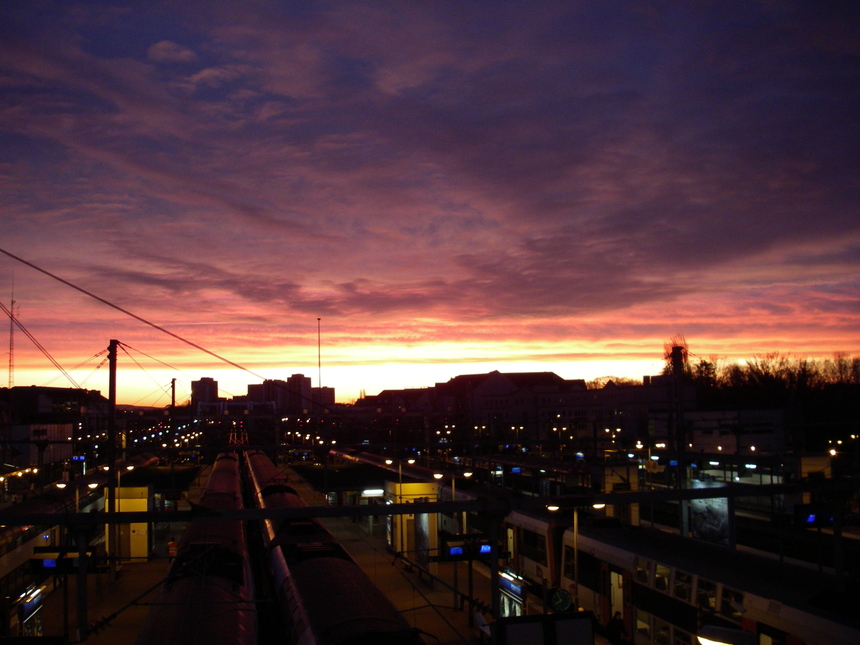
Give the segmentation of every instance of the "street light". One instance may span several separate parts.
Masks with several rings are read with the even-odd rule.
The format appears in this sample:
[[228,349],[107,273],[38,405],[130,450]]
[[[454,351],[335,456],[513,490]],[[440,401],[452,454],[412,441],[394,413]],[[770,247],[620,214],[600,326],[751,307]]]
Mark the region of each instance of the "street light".
[[[454,606],[456,609],[459,594],[458,585],[458,561],[454,559],[453,580]],[[459,535],[460,531],[458,526],[459,522],[456,510],[452,510],[452,514],[453,526],[455,535]],[[452,491],[452,502],[456,502],[456,473],[451,475]],[[432,475],[437,480],[442,480],[445,474],[437,472]],[[462,474],[464,478],[469,478],[473,475],[473,471],[464,471]],[[470,562],[470,596],[471,598],[471,560]],[[463,523],[463,533],[465,533],[465,520]]]
[[[404,552],[408,549],[404,549],[404,533],[403,526],[405,518],[404,518],[403,514],[398,514],[397,519],[398,531],[398,549],[396,549],[402,557]],[[402,462],[398,460],[398,485],[396,497],[396,501],[398,504],[402,503]],[[392,459],[386,459],[385,463],[390,466],[394,463]],[[411,465],[415,463],[415,459],[408,459],[407,463]]]
[[[573,536],[574,540],[573,549],[573,554],[574,576],[573,574],[574,587],[573,606],[578,610],[579,606],[578,567],[578,545],[579,523],[579,507],[574,507],[573,520]],[[547,505],[546,509],[554,513],[561,508],[557,505]],[[593,503],[591,508],[598,509],[603,509],[607,505],[604,503]]]

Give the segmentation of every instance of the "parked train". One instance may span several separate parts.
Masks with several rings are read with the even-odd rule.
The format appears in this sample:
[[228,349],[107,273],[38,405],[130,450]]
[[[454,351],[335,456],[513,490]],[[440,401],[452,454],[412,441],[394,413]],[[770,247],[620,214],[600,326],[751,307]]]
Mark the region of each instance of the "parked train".
[[[287,621],[284,642],[293,645],[417,645],[423,643],[419,630],[412,628],[332,535],[317,520],[266,519],[262,531],[281,614]],[[306,504],[262,451],[248,451],[245,457],[256,503],[260,509],[301,508]]]
[[[216,645],[220,643],[240,645],[256,645],[257,629],[254,590],[243,523],[231,520],[190,521],[181,538],[167,577],[135,641],[136,645],[193,645]],[[230,452],[218,455],[198,502],[199,506],[219,511],[237,510],[243,508],[238,454]]]
[[693,645],[703,629],[714,628],[746,633],[758,645],[847,645],[860,642],[860,624],[854,606],[858,591],[834,576],[746,552],[688,539],[659,530],[583,521],[575,535],[571,512],[566,518],[515,511],[505,519],[505,538],[510,555],[510,568],[528,580],[538,606],[543,590],[567,590],[583,609],[593,611],[603,624],[620,611],[630,640],[637,644]]

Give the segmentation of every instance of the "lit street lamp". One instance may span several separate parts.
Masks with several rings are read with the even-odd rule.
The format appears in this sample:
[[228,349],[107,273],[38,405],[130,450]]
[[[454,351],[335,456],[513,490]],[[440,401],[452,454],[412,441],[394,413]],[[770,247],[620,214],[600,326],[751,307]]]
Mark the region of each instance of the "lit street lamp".
[[[399,514],[396,519],[398,527],[398,548],[395,550],[400,554],[401,558],[407,550],[404,546],[404,534],[403,525],[405,521],[405,518],[403,514]],[[402,503],[402,462],[398,460],[398,485],[396,497],[396,503]],[[385,462],[389,466],[393,464],[393,459],[386,459]],[[415,463],[415,459],[408,459],[407,463],[411,465]]]
[[[574,584],[573,605],[575,609],[579,608],[578,566],[578,546],[579,524],[579,508],[574,506],[573,521],[573,567],[574,571],[573,578]],[[594,503],[591,508],[598,509],[603,509],[606,505],[603,503]],[[561,508],[557,505],[548,505],[547,510],[554,512]]]
[[[453,580],[454,598],[454,606],[456,609],[459,592],[458,589],[458,561],[454,560]],[[458,514],[456,510],[452,510],[452,515],[454,534],[457,535],[461,534],[459,527],[459,521],[457,517]],[[451,498],[454,503],[456,500],[456,473],[451,475],[452,491]],[[441,473],[434,473],[433,477],[437,480],[442,480],[445,474]],[[464,471],[462,474],[464,478],[469,478],[474,474],[470,471]],[[466,523],[464,518],[463,524],[462,533],[466,533]],[[471,559],[470,561],[470,582],[471,580]]]

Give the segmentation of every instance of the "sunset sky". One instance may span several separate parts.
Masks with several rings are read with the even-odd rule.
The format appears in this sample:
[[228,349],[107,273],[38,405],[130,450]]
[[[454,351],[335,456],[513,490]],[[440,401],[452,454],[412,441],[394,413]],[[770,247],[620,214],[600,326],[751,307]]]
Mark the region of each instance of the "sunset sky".
[[[13,293],[21,323],[81,387],[107,392],[107,366],[96,369],[111,337],[133,348],[120,353],[119,402],[166,405],[165,388],[174,377],[181,403],[193,379],[215,377],[225,396],[245,394],[247,384],[302,373],[335,389],[340,402],[389,388],[429,386],[461,374],[501,371],[553,371],[566,378],[638,377],[660,371],[664,342],[683,333],[693,356],[733,361],[773,352],[813,357],[860,353],[860,15],[857,3],[761,2],[415,2],[55,2],[4,2],[0,24],[0,248],[247,369],[242,371],[118,311],[8,256],[0,254],[0,299],[8,309]],[[20,330],[14,336],[14,385],[72,385]]]

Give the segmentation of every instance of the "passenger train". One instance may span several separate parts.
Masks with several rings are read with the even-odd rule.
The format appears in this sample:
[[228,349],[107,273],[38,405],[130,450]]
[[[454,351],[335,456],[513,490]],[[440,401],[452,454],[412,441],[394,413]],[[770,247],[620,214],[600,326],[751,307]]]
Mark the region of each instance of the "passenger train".
[[[410,625],[320,522],[314,519],[268,519],[263,522],[263,538],[282,616],[286,619],[284,643],[292,645],[418,645],[424,642],[419,631]],[[261,509],[302,508],[306,504],[264,452],[250,451],[244,454],[256,505]]]
[[698,634],[711,628],[743,633],[758,645],[847,645],[860,642],[860,624],[856,612],[857,590],[847,582],[811,568],[791,565],[742,550],[734,550],[650,528],[622,527],[606,517],[593,523],[583,522],[574,534],[572,513],[566,518],[514,510],[505,520],[504,532],[510,568],[528,581],[539,611],[544,590],[566,589],[582,609],[593,612],[603,625],[617,612],[621,613],[629,639],[636,644],[694,645]]
[[[222,642],[240,645],[256,645],[258,636],[253,582],[249,565],[249,556],[242,522],[232,520],[190,521],[181,538],[167,577],[135,641],[136,645],[215,645]],[[237,510],[243,508],[238,454],[231,452],[218,455],[197,504],[201,507],[219,511]]]

